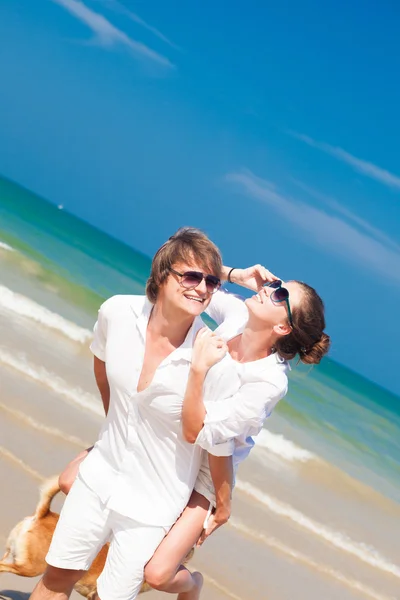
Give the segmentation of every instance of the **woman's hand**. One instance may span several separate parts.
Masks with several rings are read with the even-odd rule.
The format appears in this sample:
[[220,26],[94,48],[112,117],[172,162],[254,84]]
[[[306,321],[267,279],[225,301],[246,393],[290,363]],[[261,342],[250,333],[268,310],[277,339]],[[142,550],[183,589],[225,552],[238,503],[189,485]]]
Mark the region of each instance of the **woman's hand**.
[[230,517],[230,510],[222,509],[217,508],[215,512],[210,515],[207,521],[200,537],[196,545],[201,546],[208,537],[217,529],[226,523],[227,523]]
[[193,347],[192,360],[192,370],[199,372],[206,373],[210,368],[224,357],[228,350],[227,346],[223,339],[206,327],[203,327],[198,333]]
[[248,268],[244,269],[235,268],[232,272],[230,278],[232,282],[257,292],[262,288],[264,284],[279,279],[263,266],[259,264],[257,264]]

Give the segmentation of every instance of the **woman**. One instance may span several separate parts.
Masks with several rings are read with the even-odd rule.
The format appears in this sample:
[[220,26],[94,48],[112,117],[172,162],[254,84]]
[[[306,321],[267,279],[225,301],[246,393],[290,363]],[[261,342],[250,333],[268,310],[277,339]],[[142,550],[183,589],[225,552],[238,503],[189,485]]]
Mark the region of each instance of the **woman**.
[[[217,293],[207,311],[219,326],[225,313],[226,319],[213,334],[203,332],[195,342],[187,390],[182,411],[183,431],[188,442],[196,442],[206,449],[235,438],[232,449],[234,467],[246,457],[252,445],[247,436],[257,434],[278,400],[286,394],[288,361],[298,355],[300,360],[307,364],[317,364],[329,349],[330,339],[325,333],[324,306],[315,290],[303,283],[292,281],[284,285],[263,267],[257,265],[245,270],[223,268],[223,278],[259,292],[244,304],[236,298]],[[154,588],[172,593],[179,593],[178,600],[199,600],[202,581],[201,574],[191,574],[180,565],[183,558],[200,537],[210,501],[218,506],[218,501],[214,497],[207,461],[203,461],[194,492],[187,508],[160,545],[145,569],[146,580]],[[210,389],[217,393],[219,379],[233,366],[237,369],[240,389],[231,397],[215,402],[210,399]],[[208,525],[202,535],[202,541],[229,516],[220,510],[210,517]],[[64,490],[66,480],[71,474],[66,473],[62,479]],[[204,385],[205,402],[201,399]],[[227,349],[230,354],[222,360]]]

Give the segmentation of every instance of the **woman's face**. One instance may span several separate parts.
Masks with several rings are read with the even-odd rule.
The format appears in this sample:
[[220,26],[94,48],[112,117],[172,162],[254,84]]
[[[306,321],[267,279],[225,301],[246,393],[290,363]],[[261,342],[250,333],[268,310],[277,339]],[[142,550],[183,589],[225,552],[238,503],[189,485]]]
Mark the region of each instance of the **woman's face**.
[[[206,290],[206,283],[204,279],[194,288],[188,289],[181,285],[182,278],[175,273],[171,272],[167,279],[160,287],[158,299],[162,301],[164,305],[168,305],[169,309],[176,310],[187,316],[191,315],[194,317],[199,316],[208,306],[211,300],[212,295]],[[195,262],[191,264],[185,263],[178,263],[173,265],[173,269],[179,273],[184,273],[190,271],[196,271],[208,274],[201,265]]]
[[[266,285],[259,293],[246,300],[246,304],[248,308],[251,317],[256,319],[268,329],[273,329],[279,326],[285,330],[281,333],[289,333],[291,329],[289,324],[287,303],[285,301],[277,303],[272,301],[270,297],[274,290]],[[293,281],[289,281],[281,284],[289,291],[289,302],[292,313],[301,301],[303,292],[299,284]]]

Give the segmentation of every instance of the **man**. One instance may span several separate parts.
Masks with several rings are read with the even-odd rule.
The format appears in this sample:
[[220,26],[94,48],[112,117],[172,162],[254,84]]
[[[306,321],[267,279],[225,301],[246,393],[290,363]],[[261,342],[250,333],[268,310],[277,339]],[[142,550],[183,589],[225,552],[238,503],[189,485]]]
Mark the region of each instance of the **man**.
[[[204,326],[200,316],[210,302],[212,295],[220,286],[222,263],[218,249],[203,233],[195,229],[183,228],[168,240],[155,255],[146,290],[147,298],[138,296],[114,296],[101,306],[91,349],[95,356],[95,373],[108,413],[97,443],[80,467],[80,472],[65,502],[47,558],[48,568],[32,594],[32,600],[63,600],[69,597],[75,583],[89,567],[102,545],[111,537],[111,541],[106,565],[98,581],[98,593],[101,600],[130,600],[138,594],[142,583],[144,566],[188,502],[198,473],[201,459],[201,449],[186,442],[181,433],[181,409],[189,371],[192,348],[198,330]],[[222,445],[211,452],[217,456],[227,454]],[[227,459],[221,459],[221,469],[225,474]],[[194,575],[193,586],[201,586],[201,580]]]

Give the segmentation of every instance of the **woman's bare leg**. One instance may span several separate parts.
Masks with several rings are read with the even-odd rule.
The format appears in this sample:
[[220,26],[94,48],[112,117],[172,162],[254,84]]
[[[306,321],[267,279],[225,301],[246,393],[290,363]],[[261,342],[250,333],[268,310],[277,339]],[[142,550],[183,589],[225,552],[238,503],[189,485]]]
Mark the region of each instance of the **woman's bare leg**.
[[91,447],[81,452],[71,461],[60,475],[59,480],[59,485],[61,490],[67,495],[69,492],[72,485],[75,480],[78,473],[79,467],[81,463],[87,456],[93,447]]
[[151,587],[165,592],[178,594],[178,600],[199,600],[203,579],[200,573],[192,573],[181,564],[186,556],[197,542],[203,529],[203,524],[209,508],[209,502],[205,497],[194,491],[185,510],[181,516],[161,543],[152,558],[145,567],[145,579]]

